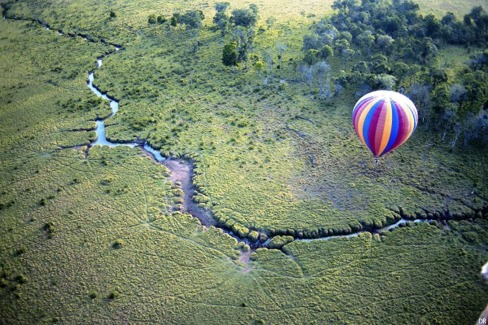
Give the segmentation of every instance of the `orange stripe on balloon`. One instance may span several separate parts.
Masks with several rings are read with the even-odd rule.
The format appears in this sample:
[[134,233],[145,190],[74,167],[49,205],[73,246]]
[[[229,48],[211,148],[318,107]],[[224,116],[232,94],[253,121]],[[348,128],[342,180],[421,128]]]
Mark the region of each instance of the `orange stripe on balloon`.
[[373,100],[375,100],[372,98],[366,98],[359,106],[358,104],[355,106],[353,116],[353,120],[354,128],[358,136],[359,136],[359,128],[358,130],[359,119],[362,113],[366,108],[368,104],[369,103]]
[[[382,108],[385,112],[384,117],[384,124],[382,132],[381,144],[379,150],[378,155],[381,155],[386,148],[388,144],[390,138],[392,126],[392,107],[390,99],[386,99],[385,101],[386,107]],[[383,118],[383,113],[382,116]]]

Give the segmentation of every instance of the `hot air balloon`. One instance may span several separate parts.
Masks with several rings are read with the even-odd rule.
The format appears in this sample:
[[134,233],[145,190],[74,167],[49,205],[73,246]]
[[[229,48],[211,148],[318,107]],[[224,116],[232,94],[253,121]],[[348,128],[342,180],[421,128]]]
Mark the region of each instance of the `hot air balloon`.
[[412,134],[417,126],[418,118],[418,113],[416,107],[410,99],[399,93],[392,91],[381,90],[368,93],[358,100],[353,109],[352,118],[354,128],[361,142],[366,145],[376,158],[380,157],[403,144]]

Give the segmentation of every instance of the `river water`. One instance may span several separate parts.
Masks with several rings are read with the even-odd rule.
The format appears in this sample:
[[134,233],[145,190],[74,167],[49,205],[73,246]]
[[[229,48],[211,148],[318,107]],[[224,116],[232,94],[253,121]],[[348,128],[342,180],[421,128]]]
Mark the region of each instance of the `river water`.
[[[132,148],[139,147],[144,151],[152,155],[157,162],[163,162],[165,159],[158,150],[154,149],[145,141],[141,146],[141,142],[114,142],[107,140],[106,136],[105,123],[106,120],[117,113],[119,109],[119,102],[115,99],[110,97],[101,91],[93,83],[95,79],[95,71],[90,71],[88,75],[87,84],[88,88],[98,97],[108,101],[111,109],[111,114],[107,117],[96,120],[96,129],[95,129],[97,137],[95,141],[90,144],[90,147],[97,146],[106,146],[110,147],[127,146]],[[97,69],[101,68],[103,63],[103,58],[97,58]],[[115,48],[116,52],[118,49],[116,46]]]

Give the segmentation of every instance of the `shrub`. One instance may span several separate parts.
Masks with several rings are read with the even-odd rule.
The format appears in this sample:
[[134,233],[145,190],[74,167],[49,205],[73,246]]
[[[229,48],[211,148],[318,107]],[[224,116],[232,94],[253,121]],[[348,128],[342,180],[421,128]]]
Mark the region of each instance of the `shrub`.
[[123,240],[119,239],[117,239],[112,245],[112,246],[114,249],[118,249],[122,248],[124,244],[125,244]]
[[26,276],[22,274],[19,275],[15,277],[15,281],[20,284],[23,284],[27,282],[28,280]]
[[180,189],[174,189],[173,191],[172,189],[172,194],[177,197],[181,197],[184,196],[184,191]]
[[231,22],[238,26],[251,27],[255,25],[257,21],[257,16],[255,12],[254,12],[250,9],[236,9],[232,11]]
[[259,240],[264,242],[264,240],[265,242],[268,238],[267,234],[263,233],[260,233],[259,236]]
[[174,200],[175,202],[175,204],[182,204],[184,203],[184,199],[182,197],[178,197]]
[[158,24],[162,24],[166,22],[166,18],[165,18],[161,16],[157,16],[157,20]]
[[251,231],[248,235],[248,238],[252,241],[257,241],[259,237],[259,233],[256,231],[255,230]]
[[294,241],[294,238],[291,236],[276,236],[272,238],[268,245],[268,248],[273,249],[280,249],[285,245],[289,243]]
[[237,64],[237,55],[238,57],[237,48],[237,44],[236,42],[232,42],[225,45],[223,51],[222,61],[224,65],[229,66],[236,66]]
[[170,20],[170,25],[174,27],[176,27],[178,23],[178,19],[179,15],[175,14],[174,13]]
[[7,287],[9,283],[7,279],[3,278],[1,278],[0,281],[0,288],[5,288]]
[[50,234],[54,233],[55,229],[54,224],[50,222],[43,224],[42,230],[43,230],[49,234]]
[[243,226],[236,223],[236,224],[233,225],[232,230],[233,232],[241,238],[245,238],[249,232],[249,229]]

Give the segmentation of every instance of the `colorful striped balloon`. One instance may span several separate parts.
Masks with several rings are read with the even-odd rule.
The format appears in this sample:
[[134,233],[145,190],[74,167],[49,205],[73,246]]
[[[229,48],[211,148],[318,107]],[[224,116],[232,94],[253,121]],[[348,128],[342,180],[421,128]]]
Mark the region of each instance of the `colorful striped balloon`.
[[411,100],[402,94],[392,91],[381,90],[368,93],[359,99],[354,108],[352,115],[353,126],[362,143],[368,147],[375,157],[379,157],[393,150],[403,144],[412,134],[417,126],[418,118],[417,109]]

